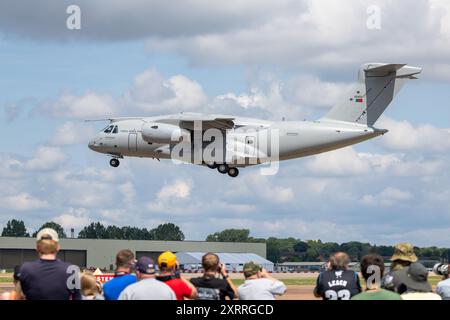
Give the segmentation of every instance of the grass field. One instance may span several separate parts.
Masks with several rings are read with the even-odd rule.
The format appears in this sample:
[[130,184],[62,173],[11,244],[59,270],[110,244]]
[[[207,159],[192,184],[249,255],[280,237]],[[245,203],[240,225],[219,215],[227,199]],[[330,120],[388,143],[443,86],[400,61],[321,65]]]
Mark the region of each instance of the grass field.
[[[315,285],[316,283],[316,278],[296,278],[288,279],[290,278],[286,279],[279,279],[287,286],[298,285],[302,286],[311,285]],[[232,279],[232,280],[235,285],[240,285],[244,283],[244,279]]]
[[[279,279],[284,282],[286,286],[310,286],[316,284],[316,276],[304,277],[297,277],[293,274],[292,277],[287,278],[283,277],[284,278]],[[12,283],[12,274],[4,274],[0,276],[0,283]],[[441,277],[435,276],[430,276],[429,279],[430,284],[434,286],[440,281],[441,281]],[[244,281],[244,279],[236,279],[231,279],[235,285],[241,285]],[[361,278],[361,285],[365,281]],[[277,275],[274,276],[277,278]]]

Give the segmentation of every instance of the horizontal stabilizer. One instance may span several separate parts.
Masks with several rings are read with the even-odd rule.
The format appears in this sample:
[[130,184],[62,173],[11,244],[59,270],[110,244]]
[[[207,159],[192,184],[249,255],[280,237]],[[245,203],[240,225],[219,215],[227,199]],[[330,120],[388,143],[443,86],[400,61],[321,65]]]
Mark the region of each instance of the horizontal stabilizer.
[[422,73],[422,68],[410,66],[403,64],[368,63],[361,66],[358,76],[358,83],[356,83],[351,92],[325,116],[322,120],[326,120],[350,122],[358,123],[364,125],[373,126],[392,101],[395,96],[401,89],[406,81],[410,79],[417,79],[416,75]]

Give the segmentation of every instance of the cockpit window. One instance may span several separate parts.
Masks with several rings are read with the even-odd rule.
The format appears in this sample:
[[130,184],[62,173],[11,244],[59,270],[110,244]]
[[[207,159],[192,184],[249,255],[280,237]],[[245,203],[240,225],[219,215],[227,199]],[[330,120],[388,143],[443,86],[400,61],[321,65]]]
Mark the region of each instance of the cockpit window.
[[117,134],[118,132],[118,126],[115,126],[112,132],[113,134]]
[[104,132],[105,133],[111,133],[112,129],[113,131],[114,125],[111,125],[105,129]]

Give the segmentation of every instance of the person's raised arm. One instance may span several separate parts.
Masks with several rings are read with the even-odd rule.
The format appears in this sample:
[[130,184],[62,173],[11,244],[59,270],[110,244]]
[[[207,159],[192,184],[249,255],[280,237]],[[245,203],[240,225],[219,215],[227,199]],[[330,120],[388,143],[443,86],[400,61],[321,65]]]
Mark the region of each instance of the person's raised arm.
[[233,291],[234,299],[238,299],[238,293],[237,288],[232,281],[228,273],[224,264],[222,264],[220,269],[220,273],[224,279],[225,279],[232,290]]

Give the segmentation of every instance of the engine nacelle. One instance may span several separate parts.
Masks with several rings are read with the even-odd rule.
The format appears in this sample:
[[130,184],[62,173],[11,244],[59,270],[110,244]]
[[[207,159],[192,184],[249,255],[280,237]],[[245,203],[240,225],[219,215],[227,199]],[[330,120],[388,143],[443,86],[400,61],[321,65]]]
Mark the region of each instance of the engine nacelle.
[[166,144],[175,143],[181,141],[183,137],[188,138],[190,137],[190,132],[175,125],[168,124],[162,123],[151,122],[149,123],[145,123],[142,127],[142,135],[143,139],[147,142],[162,144]]

